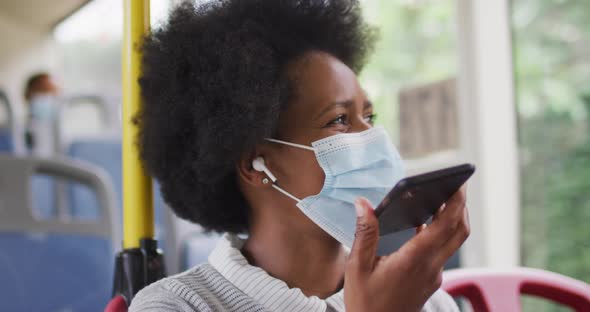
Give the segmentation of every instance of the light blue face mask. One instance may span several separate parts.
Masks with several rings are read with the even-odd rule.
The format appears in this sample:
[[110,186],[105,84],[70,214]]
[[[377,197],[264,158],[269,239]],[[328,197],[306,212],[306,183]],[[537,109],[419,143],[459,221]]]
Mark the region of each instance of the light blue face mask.
[[393,145],[387,133],[383,127],[375,127],[359,133],[345,133],[332,136],[313,142],[312,147],[273,139],[267,139],[268,141],[313,151],[319,163],[325,174],[325,181],[320,193],[300,200],[274,183],[274,188],[298,202],[297,206],[308,217],[325,231],[347,247],[351,248],[355,233],[356,215],[353,201],[360,197],[366,197],[374,206],[380,203],[391,189],[404,175],[403,163],[397,150]]
[[57,114],[57,101],[55,96],[48,94],[41,94],[33,97],[30,102],[30,113],[32,118],[36,120],[43,121],[53,121]]

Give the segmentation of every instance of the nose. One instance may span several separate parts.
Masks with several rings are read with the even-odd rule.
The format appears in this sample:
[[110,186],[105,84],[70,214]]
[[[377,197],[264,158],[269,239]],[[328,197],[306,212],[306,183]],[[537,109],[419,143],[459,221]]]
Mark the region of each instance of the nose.
[[349,132],[361,132],[369,129],[373,127],[372,126],[371,124],[365,120],[365,117],[361,114],[356,114],[354,118],[350,129]]

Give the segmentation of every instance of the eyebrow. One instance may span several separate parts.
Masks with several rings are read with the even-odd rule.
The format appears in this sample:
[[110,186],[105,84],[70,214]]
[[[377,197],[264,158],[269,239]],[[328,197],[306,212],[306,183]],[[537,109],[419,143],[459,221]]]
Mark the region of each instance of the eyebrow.
[[[320,119],[323,115],[332,110],[338,107],[348,108],[354,104],[354,101],[351,99],[343,101],[335,102],[329,105],[320,112],[315,119],[316,120]],[[366,100],[363,106],[363,110],[373,107],[372,101]]]
[[332,103],[326,107],[319,113],[315,119],[316,120],[320,119],[323,115],[332,110],[338,107],[348,108],[348,107],[352,106],[354,102],[353,101],[352,99],[348,99],[350,100],[341,101]]

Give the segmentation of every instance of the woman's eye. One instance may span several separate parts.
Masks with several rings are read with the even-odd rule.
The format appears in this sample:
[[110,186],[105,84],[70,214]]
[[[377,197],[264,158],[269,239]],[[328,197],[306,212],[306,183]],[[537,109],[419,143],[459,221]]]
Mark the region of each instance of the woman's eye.
[[369,123],[369,124],[373,125],[375,121],[377,118],[377,114],[371,114],[367,116],[365,116],[365,122]]
[[348,117],[345,115],[339,115],[338,117],[328,123],[327,126],[338,125],[346,125],[347,121],[346,118]]

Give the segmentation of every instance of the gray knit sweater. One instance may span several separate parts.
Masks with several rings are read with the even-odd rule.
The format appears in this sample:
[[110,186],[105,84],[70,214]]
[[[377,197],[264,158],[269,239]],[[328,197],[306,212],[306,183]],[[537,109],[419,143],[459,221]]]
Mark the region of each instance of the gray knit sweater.
[[[209,257],[209,263],[202,264],[175,276],[163,279],[148,286],[137,294],[130,307],[130,312],[141,311],[234,311],[238,312],[271,311],[282,311],[345,312],[343,292],[341,291],[323,300],[315,296],[307,297],[298,288],[289,288],[287,284],[282,281],[271,276],[260,268],[249,265],[239,250],[244,243],[241,239],[235,236],[225,234]],[[446,312],[459,312],[458,308],[452,299],[440,289],[428,301],[422,311],[427,312],[437,311]]]

